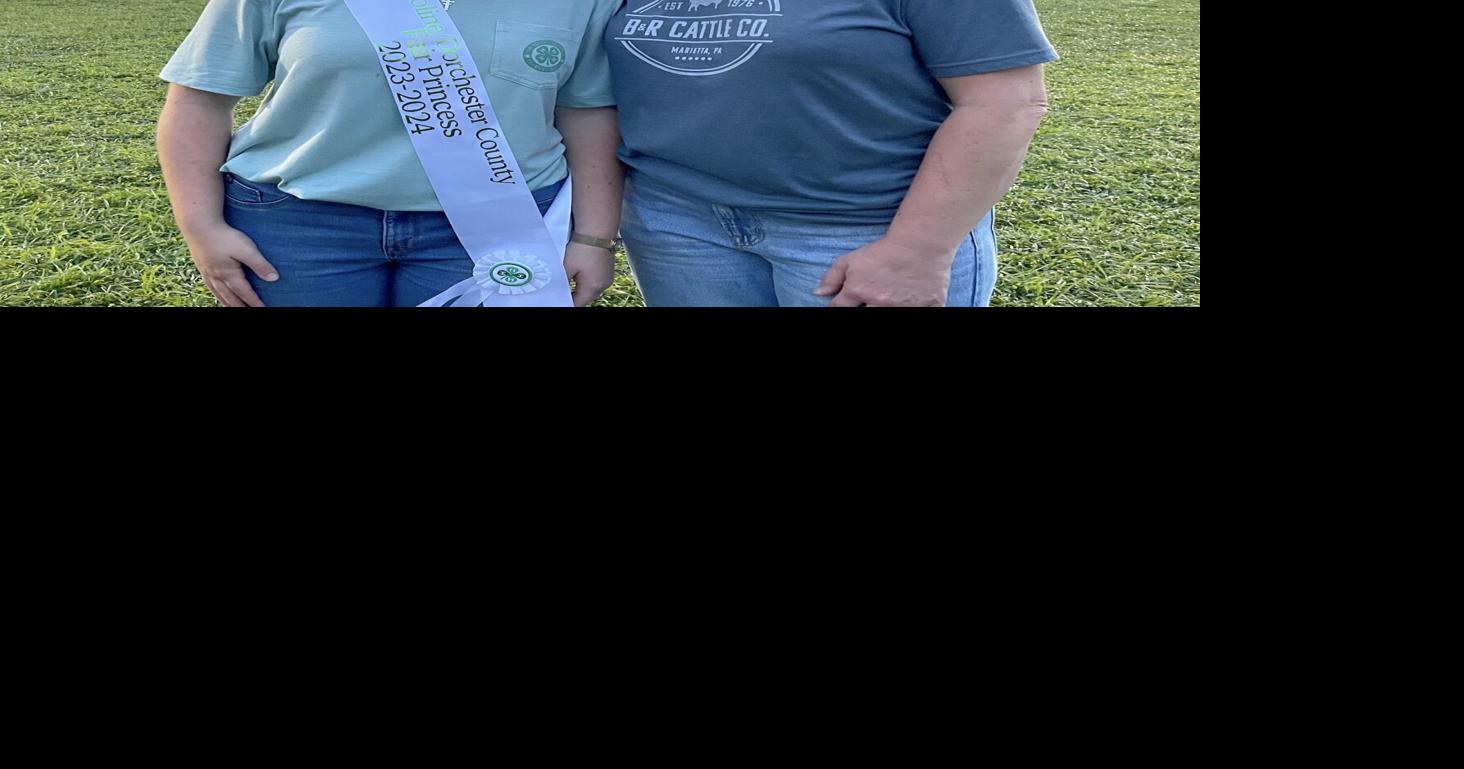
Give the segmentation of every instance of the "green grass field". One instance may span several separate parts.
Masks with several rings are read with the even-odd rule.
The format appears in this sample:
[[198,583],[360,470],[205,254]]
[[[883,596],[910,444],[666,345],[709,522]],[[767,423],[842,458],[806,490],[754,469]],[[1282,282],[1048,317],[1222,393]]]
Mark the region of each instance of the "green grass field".
[[[194,22],[205,0],[30,0],[7,7],[0,29],[0,305],[147,306],[206,306],[215,303],[203,287],[173,226],[152,142],[154,125],[166,88],[155,75]],[[1018,186],[998,213],[1003,265],[995,303],[1010,306],[1200,305],[1199,0],[1036,0],[1047,29],[1065,60],[1048,68],[1053,107]],[[603,304],[632,307],[641,304],[630,278],[623,274]]]

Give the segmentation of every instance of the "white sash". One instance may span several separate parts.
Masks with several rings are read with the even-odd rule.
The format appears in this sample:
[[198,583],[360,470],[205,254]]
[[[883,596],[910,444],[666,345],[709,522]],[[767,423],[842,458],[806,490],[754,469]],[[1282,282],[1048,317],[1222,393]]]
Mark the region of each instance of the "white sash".
[[573,306],[562,258],[569,238],[572,186],[568,180],[548,213],[542,216],[507,140],[473,58],[441,0],[346,0],[346,5],[376,45],[385,77],[417,154],[452,227],[475,264],[474,274],[421,306]]

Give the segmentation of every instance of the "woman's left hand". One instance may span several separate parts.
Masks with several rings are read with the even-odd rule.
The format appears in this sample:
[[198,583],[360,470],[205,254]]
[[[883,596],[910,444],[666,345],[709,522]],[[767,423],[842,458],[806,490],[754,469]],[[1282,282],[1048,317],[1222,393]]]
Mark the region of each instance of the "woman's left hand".
[[878,307],[944,307],[947,302],[955,251],[939,252],[901,245],[886,238],[842,256],[827,273],[814,293],[818,296],[834,296],[830,306],[839,307],[873,306]]
[[594,303],[611,285],[614,279],[615,255],[609,250],[577,243],[569,243],[566,249],[564,261],[565,270],[573,285],[572,297],[576,307],[587,307]]

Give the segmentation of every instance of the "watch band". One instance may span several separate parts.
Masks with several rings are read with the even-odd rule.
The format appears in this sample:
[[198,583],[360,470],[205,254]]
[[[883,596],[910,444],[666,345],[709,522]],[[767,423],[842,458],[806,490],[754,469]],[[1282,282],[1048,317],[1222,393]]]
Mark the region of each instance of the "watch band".
[[616,251],[619,243],[618,239],[604,239],[582,234],[578,232],[573,232],[569,242],[571,242],[605,249],[612,252]]

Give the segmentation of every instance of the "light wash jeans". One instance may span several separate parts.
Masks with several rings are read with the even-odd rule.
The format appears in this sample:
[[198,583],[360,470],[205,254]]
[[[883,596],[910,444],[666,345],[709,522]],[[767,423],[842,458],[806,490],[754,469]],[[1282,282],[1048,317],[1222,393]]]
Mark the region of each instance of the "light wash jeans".
[[[225,221],[249,236],[280,275],[278,282],[265,282],[246,269],[249,282],[267,307],[414,307],[472,276],[475,263],[464,249],[445,214],[438,212],[395,212],[338,203],[301,200],[271,184],[255,182],[226,174]],[[560,182],[533,193],[542,213],[551,205],[564,183]]]
[[[690,199],[640,182],[633,173],[627,181],[621,230],[632,268],[648,307],[826,306],[832,299],[812,294],[837,258],[884,237],[889,225],[825,224],[776,212],[741,209]],[[997,248],[992,213],[988,214],[955,253],[947,304],[954,307],[988,306],[995,285]]]

